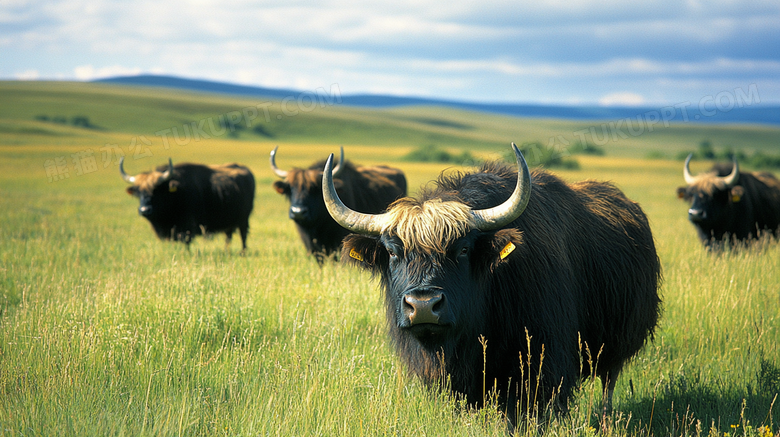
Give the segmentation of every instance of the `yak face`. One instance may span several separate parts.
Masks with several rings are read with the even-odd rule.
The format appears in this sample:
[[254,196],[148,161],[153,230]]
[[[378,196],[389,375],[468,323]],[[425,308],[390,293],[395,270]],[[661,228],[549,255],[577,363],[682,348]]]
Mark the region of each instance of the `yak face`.
[[[322,170],[295,168],[289,171],[285,179],[273,182],[273,187],[278,193],[283,195],[290,201],[289,217],[299,225],[306,228],[313,227],[324,219],[330,220],[322,195]],[[337,186],[341,185],[337,179]]]
[[690,175],[689,164],[692,154],[686,160],[683,174],[688,186],[677,188],[678,197],[687,201],[690,206],[688,213],[688,217],[691,222],[705,232],[718,227],[727,226],[733,219],[737,205],[744,193],[743,188],[738,184],[740,176],[738,164],[735,160],[731,166],[715,166],[711,171],[696,176]]
[[[323,223],[331,221],[324,202],[322,192],[322,178],[325,161],[316,162],[307,169],[296,168],[286,171],[279,169],[275,162],[275,156],[277,152],[278,146],[270,153],[270,166],[275,175],[282,178],[271,185],[280,194],[284,195],[290,201],[289,216],[299,226],[306,229],[312,229]],[[342,146],[340,153],[340,159],[338,168],[343,169],[344,154]],[[343,185],[341,180],[335,180],[338,187]]]
[[402,204],[412,199],[403,199],[395,203],[388,212],[394,219],[394,225],[378,236],[349,235],[344,241],[342,258],[378,274],[384,290],[388,324],[395,340],[401,347],[410,342],[419,345],[433,357],[442,352],[445,357],[450,356],[459,342],[477,339],[479,335],[488,335],[489,309],[491,305],[489,291],[491,285],[489,275],[506,262],[506,257],[521,241],[521,233],[516,229],[483,232],[472,228],[463,214],[460,219],[454,217],[470,209],[462,203],[433,201],[420,205],[418,218],[409,217],[409,206]]
[[132,184],[126,189],[127,193],[138,198],[140,202],[138,213],[150,222],[159,238],[164,239],[172,238],[171,232],[182,210],[182,195],[181,184],[178,180],[174,179],[172,173],[167,175],[159,169],[155,171],[142,173],[132,177]]
[[138,214],[152,221],[168,216],[175,210],[175,206],[179,184],[177,180],[170,180],[155,184],[147,188],[142,188],[137,185],[132,185],[126,189],[127,193],[140,199],[140,205],[138,209]]
[[679,187],[677,191],[678,197],[686,201],[690,206],[688,213],[689,220],[696,225],[706,228],[710,228],[719,224],[728,223],[732,217],[735,204],[739,202],[743,194],[743,190],[741,186],[737,185],[729,188],[725,187],[720,187],[716,184],[702,185],[704,184],[699,184],[683,187]]
[[396,236],[383,235],[379,240],[382,249],[386,251],[388,260],[382,280],[385,285],[386,298],[389,320],[398,330],[420,342],[426,348],[438,350],[448,338],[458,337],[458,330],[462,327],[467,315],[481,314],[480,301],[478,297],[482,292],[478,282],[471,277],[471,253],[477,237],[476,233],[469,234],[450,243],[443,253],[428,253],[412,250],[406,250],[402,241]]

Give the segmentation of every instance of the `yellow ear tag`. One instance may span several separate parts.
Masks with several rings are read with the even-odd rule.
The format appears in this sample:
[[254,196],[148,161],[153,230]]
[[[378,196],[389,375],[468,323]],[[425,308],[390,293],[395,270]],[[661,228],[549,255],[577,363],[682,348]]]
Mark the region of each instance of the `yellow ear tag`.
[[169,185],[169,192],[176,192],[177,190],[177,185]]
[[362,255],[353,248],[352,247],[349,253],[349,256],[352,258],[362,262],[364,259]]
[[741,196],[737,195],[738,194],[733,194],[732,197],[732,201],[735,203],[739,202],[741,200]]
[[501,250],[500,255],[500,257],[502,260],[506,258],[511,252],[513,252],[516,247],[511,241],[507,243],[507,245]]

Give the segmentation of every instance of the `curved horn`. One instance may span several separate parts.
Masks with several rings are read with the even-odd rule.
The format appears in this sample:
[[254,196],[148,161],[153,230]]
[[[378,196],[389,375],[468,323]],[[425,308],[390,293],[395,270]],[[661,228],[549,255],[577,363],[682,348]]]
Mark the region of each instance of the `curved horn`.
[[[509,199],[500,205],[488,209],[471,211],[476,228],[483,231],[500,228],[513,221],[521,215],[530,200],[531,186],[530,172],[522,154],[514,143],[512,143],[519,169],[516,187]],[[333,156],[331,153],[326,163],[323,175],[323,195],[327,209],[336,222],[345,228],[353,232],[362,234],[377,235],[381,233],[387,214],[370,214],[360,213],[350,209],[340,200],[333,184],[332,166]]]
[[380,235],[387,214],[368,214],[362,213],[352,210],[343,203],[338,196],[333,181],[333,161],[334,155],[330,154],[326,162],[323,172],[323,197],[329,213],[338,224],[354,233],[373,235]]
[[684,166],[684,176],[685,182],[689,185],[693,184],[696,180],[696,177],[695,177],[691,175],[689,167],[689,163],[693,156],[693,153],[690,153],[686,159]]
[[130,176],[125,173],[123,166],[124,156],[120,158],[119,166],[119,170],[122,178],[125,182],[131,184],[135,183],[135,176]]
[[522,154],[514,143],[511,143],[516,159],[518,166],[518,173],[517,184],[512,194],[508,200],[501,204],[492,208],[480,210],[473,210],[472,213],[475,228],[484,231],[492,230],[500,228],[510,223],[519,217],[525,209],[530,199],[531,191],[531,182],[530,173],[526,162]]
[[343,169],[344,155],[343,146],[341,146],[340,149],[340,156],[339,161],[335,168],[333,170],[333,177],[338,177],[340,173]]
[[275,156],[278,148],[278,144],[271,152],[270,155],[270,164],[273,171],[275,175],[283,179],[287,177],[288,172],[280,169],[276,166],[275,161]]
[[[275,157],[278,147],[277,145],[270,153],[270,164],[273,171],[275,175],[281,178],[287,178],[288,172],[278,168],[275,162]],[[344,156],[343,145],[340,149],[340,158],[338,163],[333,171],[333,176],[337,178],[339,174],[343,167]]]
[[172,175],[173,166],[171,158],[169,157],[168,169],[164,172],[161,178],[161,181],[164,182],[170,180],[170,179]]
[[733,167],[731,173],[727,176],[719,178],[725,183],[727,188],[733,187],[736,183],[739,178],[739,168],[738,163],[736,157],[733,157]]

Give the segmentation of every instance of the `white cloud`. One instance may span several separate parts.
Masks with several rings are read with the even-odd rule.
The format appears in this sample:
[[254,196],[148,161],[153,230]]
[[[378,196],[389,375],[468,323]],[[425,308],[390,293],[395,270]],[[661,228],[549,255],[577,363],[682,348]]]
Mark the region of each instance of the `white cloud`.
[[492,72],[511,76],[560,77],[583,78],[581,77],[646,76],[724,74],[739,72],[754,72],[764,74],[780,75],[780,61],[764,61],[721,58],[696,62],[658,61],[637,58],[627,59],[618,58],[599,62],[557,62],[529,63],[500,59],[450,60],[432,60],[422,59],[401,61],[401,63],[417,70],[443,73],[450,72]]
[[630,92],[618,92],[616,93],[612,93],[604,96],[599,99],[599,104],[603,106],[639,106],[645,103],[645,99],[641,95]]
[[[746,3],[727,0],[677,2],[673,0],[641,5],[623,0],[544,0],[518,3],[511,0],[397,0],[380,0],[368,4],[351,0],[293,0],[285,2],[239,0],[227,6],[214,0],[200,0],[193,5],[180,1],[139,0],[129,3],[104,0],[0,0],[0,76],[24,78],[63,78],[89,80],[102,77],[153,72],[262,86],[312,89],[338,82],[343,93],[384,92],[479,100],[624,103],[690,99],[680,93],[712,93],[758,81],[761,89],[776,90],[780,81],[780,53],[776,35],[780,28],[780,4],[775,0],[752,0]],[[767,90],[767,99],[780,100],[780,95]],[[693,87],[678,86],[684,81],[697,81]]]
[[115,76],[124,76],[141,74],[144,71],[138,67],[130,68],[118,65],[96,68],[91,65],[82,65],[74,68],[74,75],[77,79],[86,81]]
[[40,78],[40,74],[37,70],[31,69],[33,70],[27,70],[22,72],[15,75],[16,79],[21,80],[36,80]]

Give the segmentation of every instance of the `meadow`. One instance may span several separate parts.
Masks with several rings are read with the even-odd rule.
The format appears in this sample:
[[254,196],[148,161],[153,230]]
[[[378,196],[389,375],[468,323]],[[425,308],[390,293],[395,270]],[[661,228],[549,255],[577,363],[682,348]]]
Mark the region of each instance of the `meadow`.
[[[411,194],[442,171],[466,171],[470,165],[404,162],[403,157],[414,149],[434,145],[457,154],[467,150],[480,160],[504,156],[511,141],[549,144],[552,137],[565,154],[579,132],[602,123],[522,119],[432,108],[361,109],[300,102],[293,112],[278,102],[162,90],[75,83],[0,82],[0,435],[223,436],[466,436],[509,435],[506,424],[495,405],[476,411],[408,376],[389,346],[378,284],[366,274],[332,261],[321,267],[305,253],[287,213],[287,201],[269,187],[275,178],[268,165],[268,153],[279,144],[279,167],[305,166],[344,146],[347,158],[362,164],[390,164],[406,171]],[[746,151],[776,151],[780,128],[681,124],[603,142],[604,156],[576,156],[579,170],[551,170],[570,182],[589,178],[612,181],[642,206],[649,217],[663,267],[663,315],[655,338],[628,364],[617,383],[612,414],[600,417],[601,382],[589,380],[581,384],[569,414],[542,425],[531,420],[514,431],[520,435],[780,436],[780,348],[780,247],[771,241],[748,250],[712,255],[703,249],[674,190],[682,183],[682,163],[671,158],[705,141]],[[240,257],[238,240],[226,249],[223,237],[197,238],[191,247],[158,241],[146,221],[137,214],[137,199],[127,195],[116,164],[122,154],[129,174],[145,171],[166,162],[240,162],[253,170],[258,185],[246,254]],[[695,161],[692,171],[703,171],[709,164]]]

